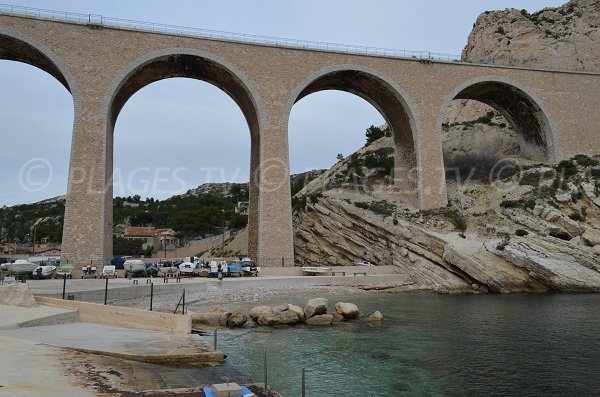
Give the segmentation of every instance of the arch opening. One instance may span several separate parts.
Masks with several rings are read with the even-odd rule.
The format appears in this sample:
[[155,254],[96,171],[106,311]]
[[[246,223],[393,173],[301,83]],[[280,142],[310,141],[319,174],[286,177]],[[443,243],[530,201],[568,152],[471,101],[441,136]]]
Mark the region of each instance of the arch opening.
[[[32,254],[38,254],[42,251],[50,252],[50,248],[57,248],[51,255],[60,255],[60,245],[62,241],[68,173],[74,114],[74,99],[62,73],[43,53],[23,41],[0,35],[0,124],[3,140],[2,165],[0,172],[0,244],[11,243],[6,246],[10,253],[15,253],[19,250]],[[40,203],[31,208],[26,205],[33,203]],[[30,209],[35,207],[35,213]]]
[[490,181],[492,171],[499,162],[511,158],[525,163],[534,162],[553,163],[555,159],[555,133],[550,120],[540,101],[519,84],[502,78],[482,78],[475,81],[467,82],[457,89],[447,98],[439,127],[442,135],[443,156],[447,179],[460,181],[471,180]]
[[33,45],[14,37],[0,33],[0,59],[25,63],[40,69],[57,79],[70,93],[72,89],[69,85],[66,77],[61,71],[59,67],[45,54]]
[[[257,219],[258,182],[259,173],[255,171],[258,165],[260,152],[259,141],[260,119],[259,113],[255,98],[245,81],[235,72],[221,63],[208,58],[192,54],[182,54],[178,53],[155,57],[140,63],[129,71],[117,86],[109,106],[108,131],[107,137],[109,149],[113,147],[114,133],[116,124],[121,112],[128,102],[141,90],[152,90],[151,85],[172,84],[173,82],[191,79],[206,83],[216,92],[215,88],[228,95],[226,100],[235,102],[234,107],[241,111],[246,124],[243,128],[248,128],[250,132],[250,148],[248,148],[250,161],[250,187],[239,191],[240,200],[248,200],[250,205],[248,213],[250,227],[256,227]],[[216,229],[225,226],[226,218],[230,216],[233,211],[234,203],[221,203],[225,211],[222,215],[220,208],[217,216],[209,216]],[[107,155],[107,175],[113,175],[113,154],[111,150]],[[202,157],[202,148],[201,139],[211,139],[203,134],[197,134],[197,143],[198,155]],[[106,205],[106,221],[112,220],[112,206]],[[225,147],[221,147],[222,159],[226,161],[227,156],[233,154]],[[206,169],[212,171],[223,166],[223,164],[207,164]],[[187,147],[194,147],[194,141],[187,141],[180,144]],[[112,203],[112,187],[108,193],[105,201]],[[247,250],[241,254],[248,254],[252,247],[252,240]],[[187,239],[195,236],[188,236],[191,230],[184,230]],[[208,230],[197,230],[200,234],[208,233]],[[221,176],[226,173],[221,168]],[[235,226],[232,221],[229,226]]]
[[[391,138],[390,144],[393,149],[393,165],[388,176],[389,186],[394,192],[395,199],[405,205],[419,208],[419,202],[416,139],[415,141],[416,122],[414,113],[406,98],[396,86],[388,79],[374,71],[353,67],[343,67],[336,70],[323,72],[307,81],[294,99],[294,103],[314,93],[329,90],[341,91],[353,94],[363,99],[375,108],[384,120],[390,132]],[[358,128],[365,128],[368,126],[361,126]]]

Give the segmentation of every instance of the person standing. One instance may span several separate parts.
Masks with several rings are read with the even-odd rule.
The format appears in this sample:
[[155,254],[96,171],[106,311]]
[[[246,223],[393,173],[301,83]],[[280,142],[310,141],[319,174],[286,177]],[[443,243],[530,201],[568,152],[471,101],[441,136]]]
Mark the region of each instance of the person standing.
[[223,276],[223,272],[222,265],[220,264],[218,264],[217,279],[218,277],[218,285],[221,286],[222,284]]

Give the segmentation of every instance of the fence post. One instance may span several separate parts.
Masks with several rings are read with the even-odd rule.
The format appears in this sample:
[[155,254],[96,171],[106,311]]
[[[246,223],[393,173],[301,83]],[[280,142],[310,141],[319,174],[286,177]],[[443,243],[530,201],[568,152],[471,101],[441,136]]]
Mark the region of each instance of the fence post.
[[182,308],[182,314],[186,315],[185,314],[186,311],[185,306],[185,294],[186,292],[184,287],[183,291],[183,295]]
[[154,310],[153,309],[153,283],[149,284],[151,285],[151,289],[150,293],[151,291],[150,298],[150,311]]
[[217,351],[217,330],[215,327],[214,334],[214,351]]
[[107,298],[108,282],[108,276],[105,280],[105,286],[104,301],[104,305],[107,305]]
[[63,275],[63,283],[62,298],[64,301],[65,297],[66,281],[67,277],[66,273],[64,274]]
[[305,368],[302,368],[301,373],[301,396],[304,397],[305,397]]
[[269,390],[268,389],[267,382],[267,352],[268,351],[264,350],[264,383],[265,391]]

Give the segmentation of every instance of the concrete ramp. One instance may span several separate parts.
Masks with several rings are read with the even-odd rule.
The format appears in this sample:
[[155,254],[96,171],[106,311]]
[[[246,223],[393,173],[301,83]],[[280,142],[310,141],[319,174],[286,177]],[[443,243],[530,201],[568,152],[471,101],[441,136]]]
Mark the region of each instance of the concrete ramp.
[[72,323],[79,320],[78,310],[74,310],[40,305],[28,308],[4,305],[0,305],[0,330],[5,330],[48,325]]
[[79,322],[77,323],[2,330],[0,335],[32,341],[57,347],[76,350],[82,352],[156,364],[181,366],[210,365],[220,364],[225,360],[222,352],[213,350],[209,344],[198,335],[156,331],[136,330],[111,326]]

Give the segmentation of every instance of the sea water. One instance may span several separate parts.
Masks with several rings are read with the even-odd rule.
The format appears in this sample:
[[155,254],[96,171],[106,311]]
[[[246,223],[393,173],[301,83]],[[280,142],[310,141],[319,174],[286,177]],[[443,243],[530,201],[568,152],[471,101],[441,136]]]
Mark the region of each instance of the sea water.
[[[227,365],[256,382],[262,382],[264,378],[263,354],[267,355],[267,383],[287,397],[301,396],[301,370],[305,369],[306,397],[362,396],[600,396],[600,295],[454,295],[374,293],[328,298],[330,312],[337,301],[354,302],[365,315],[379,309],[386,318],[380,322],[356,320],[323,327],[300,326],[278,329],[266,327],[219,331],[219,347],[227,356]],[[287,299],[291,303],[305,305],[307,299]]]

